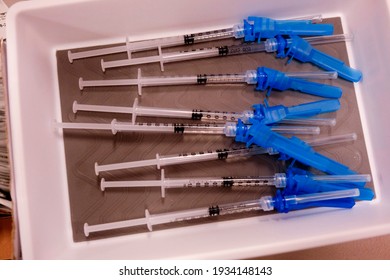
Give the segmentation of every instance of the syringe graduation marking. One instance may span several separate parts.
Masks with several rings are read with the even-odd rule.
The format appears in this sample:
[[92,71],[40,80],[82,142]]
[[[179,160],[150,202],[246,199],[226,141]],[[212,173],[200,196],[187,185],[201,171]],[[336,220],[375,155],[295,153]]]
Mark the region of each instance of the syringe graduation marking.
[[209,216],[218,216],[220,214],[220,210],[218,205],[214,206],[209,207]]
[[194,44],[194,36],[196,35],[192,34],[190,35],[184,35],[184,44],[186,45],[190,45]]
[[229,154],[230,149],[229,151],[229,149],[225,149],[223,150],[220,149],[216,150],[216,151],[218,155],[218,159],[223,160],[223,159],[227,159]]
[[174,124],[174,133],[184,133],[185,128],[184,125],[185,124]]
[[201,75],[197,75],[197,83],[200,84],[206,84],[207,82],[207,75],[203,74],[199,74]]
[[223,149],[218,149],[214,151],[216,152],[210,150],[205,152],[205,151],[196,152],[188,153],[182,153],[177,156],[181,157],[194,156],[199,155],[203,155],[206,153],[211,154],[215,153],[217,154],[217,158],[221,160],[229,158],[228,157],[230,152],[231,153],[236,151],[239,152],[243,152],[247,151],[256,150],[256,147],[250,147],[248,148],[241,148]]
[[223,184],[222,182],[223,187],[232,187],[234,184],[233,177],[223,177]]
[[203,118],[203,114],[202,112],[204,111],[200,110],[193,110],[192,113],[192,120],[200,120]]
[[229,48],[226,46],[221,46],[223,47],[218,47],[219,56],[227,56],[229,53]]
[[231,28],[226,28],[224,29],[214,30],[210,31],[188,34],[183,36],[184,41],[184,45],[191,45],[197,42],[214,40],[220,38],[220,39],[233,37],[233,29]]

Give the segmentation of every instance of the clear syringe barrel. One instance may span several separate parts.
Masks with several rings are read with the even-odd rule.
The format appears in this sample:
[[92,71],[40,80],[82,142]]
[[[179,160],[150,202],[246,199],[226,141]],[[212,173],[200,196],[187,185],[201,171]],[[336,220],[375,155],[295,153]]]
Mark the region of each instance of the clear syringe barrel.
[[156,166],[159,168],[164,166],[180,164],[187,163],[191,163],[218,159],[221,160],[229,159],[233,158],[250,156],[260,154],[267,153],[269,149],[265,149],[257,146],[254,146],[249,148],[227,149],[223,149],[211,151],[207,151],[194,153],[184,153],[177,155],[158,156],[159,160],[159,165]]
[[[164,63],[174,62],[179,61],[196,59],[212,57],[221,56],[225,56],[243,54],[247,54],[261,52],[265,51],[265,47],[264,43],[251,43],[249,44],[245,44],[226,46],[214,47],[206,48],[175,52],[165,53],[161,55]],[[159,61],[156,56],[153,62]],[[134,63],[128,65],[133,65],[138,63]],[[153,57],[149,57],[152,59]]]
[[173,76],[151,77],[141,77],[141,72],[139,68],[138,74],[138,78],[134,79],[124,79],[102,80],[89,80],[87,81],[82,78],[79,79],[79,87],[81,91],[86,87],[96,87],[119,86],[138,86],[138,94],[141,95],[143,87],[154,86],[182,85],[211,84],[226,84],[245,83],[247,79],[245,74],[234,74],[212,75],[204,75],[182,76]]
[[185,40],[187,44],[192,43],[205,42],[223,39],[230,38],[234,36],[234,29],[232,28],[226,28],[224,29],[220,29],[192,34],[184,35]]
[[237,178],[239,177],[213,177],[172,179],[168,178],[162,178],[162,180],[124,181],[107,181],[104,179],[101,180],[101,189],[104,190],[108,188],[128,188],[151,187],[162,187],[166,189],[171,188],[184,188],[207,187],[249,187],[272,186],[277,186],[278,188],[282,188],[286,187],[286,178],[285,174],[277,174],[274,176],[252,176]]
[[259,199],[255,199],[257,200],[253,200],[241,202],[222,204],[214,206],[209,207],[209,212],[210,216],[217,216],[247,212],[252,211],[262,210],[261,204],[259,203]]

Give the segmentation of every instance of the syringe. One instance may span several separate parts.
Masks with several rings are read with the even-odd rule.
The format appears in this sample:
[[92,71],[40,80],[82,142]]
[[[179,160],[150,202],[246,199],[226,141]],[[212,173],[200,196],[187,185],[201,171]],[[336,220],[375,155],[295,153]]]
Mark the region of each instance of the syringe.
[[208,207],[157,214],[150,214],[146,208],[145,213],[145,218],[141,218],[101,224],[91,225],[84,223],[84,234],[88,237],[91,233],[110,230],[132,227],[142,225],[146,225],[151,232],[154,225],[170,223],[223,215],[263,210],[264,211],[270,211],[275,210],[281,213],[286,213],[292,210],[298,210],[310,207],[326,207],[351,208],[356,204],[354,199],[360,195],[360,191],[357,187],[353,189],[348,189],[335,191],[297,195],[284,195],[279,191],[273,196],[264,196],[259,199],[233,203],[221,204]]
[[[137,168],[151,166],[155,166],[159,169],[165,166],[177,165],[191,163],[215,160],[223,160],[242,157],[248,157],[261,154],[266,154],[275,155],[279,152],[271,148],[264,148],[257,146],[252,146],[248,148],[221,149],[210,151],[195,152],[189,153],[184,153],[176,155],[160,155],[157,153],[155,159],[151,159],[136,161],[117,163],[99,165],[96,161],[95,166],[95,172],[97,176],[102,172],[119,170]],[[358,138],[355,132],[350,134],[339,135],[320,138],[312,140],[307,140],[305,141],[309,146],[314,147],[336,144],[350,141],[354,141]]]
[[[82,129],[93,130],[110,130],[115,135],[118,131],[145,132],[165,133],[188,134],[201,134],[224,135],[228,137],[235,137],[237,131],[247,131],[251,127],[241,122],[236,123],[228,122],[224,124],[181,124],[177,123],[173,124],[163,123],[140,123],[120,122],[114,119],[109,123],[75,123],[57,122],[55,127],[62,129],[73,129],[78,130]],[[320,128],[311,126],[272,126],[271,130],[279,133],[292,134],[320,134]]]
[[127,52],[130,59],[131,53],[135,52],[161,48],[185,45],[191,45],[196,43],[205,42],[229,38],[243,39],[246,41],[252,42],[264,38],[270,38],[279,34],[284,35],[288,35],[293,34],[306,36],[331,35],[333,32],[333,25],[329,24],[313,24],[323,21],[320,15],[305,18],[286,20],[277,20],[261,17],[251,17],[242,24],[236,24],[231,27],[216,30],[201,32],[193,34],[182,35],[148,40],[130,42],[126,37],[125,44],[113,47],[102,48],[93,50],[76,52],[68,51],[68,58],[71,63],[76,59],[112,54],[116,53]]
[[[132,115],[132,123],[135,123],[137,116],[161,117],[166,118],[180,118],[204,121],[223,122],[231,121],[236,122],[239,118],[246,124],[250,118],[255,118],[263,121],[267,124],[282,122],[291,119],[296,120],[298,117],[300,120],[300,124],[304,124],[306,119],[311,116],[336,111],[340,108],[340,103],[337,99],[316,101],[289,107],[281,105],[273,106],[269,106],[267,102],[264,104],[257,104],[253,106],[253,110],[247,110],[240,113],[232,112],[209,111],[196,109],[192,110],[176,109],[152,107],[146,107],[138,105],[138,100],[136,97],[132,107],[99,105],[78,104],[75,100],[73,104],[73,112],[84,111],[111,113],[123,113]],[[316,125],[314,120],[312,119],[307,122],[312,125]],[[332,126],[335,122],[331,118],[329,121]],[[321,125],[325,119],[320,119]]]
[[[296,41],[291,39],[285,39],[281,37],[277,39],[271,38],[258,43],[244,44],[225,46],[213,47],[184,51],[168,52],[164,53],[159,49],[160,53],[155,56],[150,56],[135,58],[131,58],[119,60],[107,61],[101,60],[101,66],[103,71],[109,68],[121,67],[125,66],[138,65],[153,63],[160,63],[161,71],[164,71],[164,63],[170,63],[198,59],[215,57],[222,56],[220,57],[235,55],[263,52],[280,52],[285,48],[289,48],[293,47]],[[352,39],[352,36],[348,34],[337,34],[339,35],[334,35],[315,37],[306,37],[304,40],[313,45],[342,42]]]
[[102,177],[100,185],[102,192],[109,188],[128,188],[159,187],[161,190],[161,195],[164,199],[166,189],[177,188],[217,187],[255,187],[274,186],[280,189],[288,188],[289,193],[297,193],[318,192],[326,190],[334,190],[348,186],[357,187],[352,183],[365,183],[371,181],[371,176],[367,174],[339,175],[327,175],[311,176],[291,173],[277,173],[272,176],[257,176],[235,177],[210,177],[188,178],[183,178],[177,179],[165,177],[164,169],[161,169],[161,180],[121,181],[107,181]]
[[149,77],[142,77],[141,69],[138,69],[138,75],[136,79],[90,80],[86,81],[81,77],[79,80],[79,87],[81,91],[86,87],[128,86],[138,86],[138,95],[142,95],[142,87],[152,86],[185,85],[227,84],[241,84],[246,83],[250,85],[256,85],[255,89],[260,91],[274,89],[282,91],[290,89],[322,97],[331,98],[340,98],[342,94],[341,88],[334,86],[312,82],[303,79],[337,79],[337,72],[326,72],[322,71],[306,72],[290,72],[284,73],[270,68],[260,67],[256,70],[249,70],[244,73],[238,74],[204,74],[185,76],[171,76]]

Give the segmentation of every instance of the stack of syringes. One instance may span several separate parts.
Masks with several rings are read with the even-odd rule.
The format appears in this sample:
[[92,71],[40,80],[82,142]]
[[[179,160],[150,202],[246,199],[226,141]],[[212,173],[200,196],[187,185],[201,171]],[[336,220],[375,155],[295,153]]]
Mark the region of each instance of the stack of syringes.
[[[78,67],[80,61],[97,58],[104,73],[103,79],[91,79],[78,76],[78,90],[84,91],[84,98],[75,98],[71,107],[64,109],[73,112],[73,118],[95,120],[88,122],[57,122],[56,127],[65,130],[107,130],[115,134],[125,135],[134,132],[140,135],[147,133],[156,137],[163,133],[177,135],[169,138],[180,144],[186,133],[195,137],[216,136],[214,141],[220,141],[224,136],[233,138],[237,146],[222,144],[219,149],[196,152],[184,146],[178,154],[164,155],[165,151],[157,151],[155,158],[145,156],[132,161],[102,159],[89,167],[99,178],[100,187],[96,191],[104,191],[106,196],[119,190],[128,193],[138,190],[149,190],[152,194],[158,188],[162,198],[166,197],[168,189],[182,189],[191,200],[191,190],[202,188],[207,192],[213,189],[222,189],[231,193],[250,189],[269,190],[267,195],[261,195],[256,199],[215,204],[207,207],[200,202],[201,207],[150,214],[149,209],[155,205],[146,205],[145,216],[118,221],[109,217],[102,222],[96,223],[96,219],[84,221],[84,236],[97,232],[146,225],[149,230],[156,225],[228,214],[275,210],[282,213],[314,207],[352,208],[357,200],[373,200],[374,192],[365,185],[372,180],[370,174],[362,174],[324,154],[317,151],[321,146],[352,145],[357,139],[357,134],[352,132],[335,134],[331,133],[338,124],[338,112],[348,98],[344,96],[340,85],[361,80],[363,74],[358,70],[347,66],[344,62],[313,47],[353,40],[350,34],[333,34],[334,25],[322,22],[320,15],[303,19],[277,20],[264,17],[249,17],[240,24],[216,30],[141,41],[130,41],[127,37],[123,44],[84,51],[68,51],[67,56],[73,67]],[[122,70],[135,65],[144,67],[143,73],[150,73],[154,63],[159,63],[161,72],[165,70],[165,64],[169,63],[219,57],[234,58],[236,62],[247,57],[261,54],[276,53],[276,57],[293,59],[306,71],[283,71],[264,65],[258,65],[233,73],[219,73],[205,74],[198,72],[185,75],[144,75],[138,68],[136,77],[113,79],[115,73],[122,77]],[[251,107],[241,108],[253,97],[240,94],[240,88],[228,108],[235,106],[239,111],[211,110],[212,105],[205,108],[191,108],[167,106],[161,104],[180,104],[177,99],[163,95],[165,100],[154,100],[153,92],[174,91],[191,89],[201,91],[208,85],[223,85],[233,91],[238,84],[254,86],[256,91],[266,91],[266,99],[251,103]],[[258,160],[261,156],[284,163],[282,169],[272,174],[221,174],[199,177],[166,177],[166,167],[216,161],[220,165],[229,166],[231,158]],[[155,165],[160,171],[158,180],[118,180],[118,174],[132,174]],[[135,87],[140,99],[127,97],[133,105],[110,104],[110,98],[123,100],[123,89]],[[112,91],[104,103],[92,102],[105,88]],[[277,101],[272,100],[270,95],[274,90],[287,93]],[[207,43],[207,47],[192,50],[187,48],[196,43]],[[288,93],[299,101],[285,105],[283,101],[290,98]],[[153,118],[153,122],[138,122],[136,118]],[[225,103],[220,93],[216,99],[222,108]],[[312,136],[320,133],[322,128],[329,133],[325,136]],[[227,40],[233,44],[215,46]],[[207,87],[210,99],[214,88]],[[152,50],[157,50],[157,54],[148,55]],[[194,99],[192,104],[198,104],[200,99]],[[231,39],[242,39],[238,44]],[[153,149],[159,146],[157,138]],[[137,52],[148,54],[141,57]],[[294,135],[303,135],[303,140]],[[154,90],[143,90],[154,86]],[[174,119],[170,124],[166,119]]]

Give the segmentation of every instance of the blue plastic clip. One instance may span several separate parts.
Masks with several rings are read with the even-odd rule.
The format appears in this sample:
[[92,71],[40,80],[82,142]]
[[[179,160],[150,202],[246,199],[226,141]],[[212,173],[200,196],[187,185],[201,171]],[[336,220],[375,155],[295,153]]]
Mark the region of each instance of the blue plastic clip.
[[254,112],[254,118],[257,120],[262,121],[266,124],[270,124],[278,122],[286,118],[293,118],[298,117],[298,118],[314,116],[314,115],[336,111],[340,108],[340,103],[338,99],[333,99],[329,100],[324,100],[302,104],[295,106],[287,107],[282,105],[272,106],[271,107],[267,105],[257,104],[253,106]]
[[362,77],[362,72],[356,69],[352,68],[348,66],[342,61],[324,53],[312,47],[308,42],[301,38],[297,36],[291,36],[291,38],[287,40],[280,36],[277,36],[278,50],[277,57],[286,58],[284,57],[289,56],[295,59],[303,63],[310,62],[325,70],[334,71],[338,72],[338,76],[349,81],[356,82],[360,81]]
[[238,129],[242,124],[242,122],[237,124],[236,136],[235,140],[239,142],[245,142],[248,147],[254,144],[266,148],[272,148],[304,164],[312,167],[329,174],[341,175],[352,174],[357,174],[355,172],[344,165],[322,155],[316,152],[308,145],[297,137],[287,138],[279,134],[274,132],[265,124],[256,120],[252,120],[252,124],[250,128],[242,129]]
[[345,198],[329,200],[309,202],[305,203],[297,204],[290,203],[290,200],[288,200],[288,196],[283,195],[281,191],[278,190],[274,198],[274,209],[280,213],[287,213],[293,210],[300,210],[313,207],[323,207],[340,208],[351,209],[355,204],[355,200],[352,198]]
[[314,36],[329,35],[333,34],[333,24],[313,24],[311,20],[275,20],[270,18],[264,17],[256,17],[252,16],[245,20],[244,21],[244,40],[248,42],[260,41],[262,39],[272,38],[278,35],[293,35]]
[[287,170],[286,179],[286,186],[283,191],[284,195],[311,193],[324,192],[342,190],[346,189],[359,188],[360,194],[356,199],[362,200],[366,200],[371,201],[374,196],[374,192],[370,189],[364,187],[365,183],[347,182],[344,180],[334,180],[330,182],[314,180],[313,175],[308,171],[293,167],[291,167]]
[[235,140],[236,142],[240,142],[245,143],[247,140],[248,130],[249,130],[248,126],[243,123],[241,119],[238,119],[238,121],[236,127],[236,133]]
[[285,73],[272,69],[265,67],[258,67],[257,70],[257,79],[256,90],[264,91],[264,90],[268,89],[267,95],[269,95],[272,89],[276,89],[282,91],[290,89],[317,96],[328,98],[340,98],[342,94],[341,88],[329,85],[312,82],[303,79],[297,78],[288,77]]

